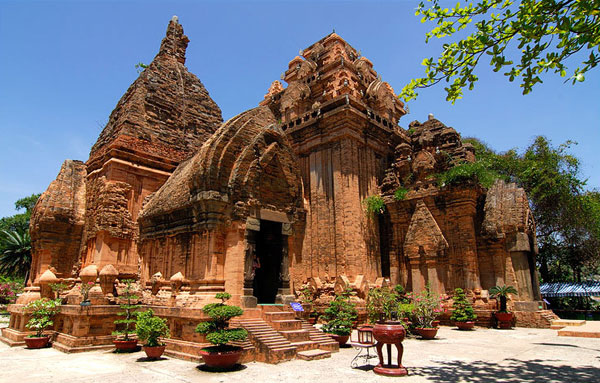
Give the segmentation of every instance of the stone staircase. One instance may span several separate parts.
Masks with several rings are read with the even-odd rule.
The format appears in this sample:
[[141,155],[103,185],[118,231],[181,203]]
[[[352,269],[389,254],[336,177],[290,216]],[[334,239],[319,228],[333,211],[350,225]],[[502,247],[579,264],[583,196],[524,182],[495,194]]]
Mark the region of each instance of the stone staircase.
[[295,318],[295,313],[290,311],[283,311],[280,306],[259,306],[262,310],[262,318],[244,318],[233,320],[229,323],[234,326],[239,326],[247,330],[249,334],[249,339],[256,351],[256,361],[264,362],[273,364],[297,358],[308,360],[322,359],[330,356],[332,351],[338,351],[338,343],[309,324]]

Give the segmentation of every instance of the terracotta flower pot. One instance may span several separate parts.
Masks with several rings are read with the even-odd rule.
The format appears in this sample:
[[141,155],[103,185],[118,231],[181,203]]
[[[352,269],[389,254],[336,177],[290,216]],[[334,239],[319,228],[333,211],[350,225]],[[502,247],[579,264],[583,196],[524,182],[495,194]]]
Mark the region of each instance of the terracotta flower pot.
[[418,328],[416,329],[418,333],[422,338],[423,339],[430,340],[435,338],[437,334],[438,330],[438,328]]
[[496,312],[495,315],[498,321],[503,322],[512,322],[513,317],[513,313],[507,312]]
[[43,348],[47,346],[49,342],[49,336],[43,336],[41,337],[25,337],[24,340],[28,349],[38,349]]
[[466,321],[468,322],[455,322],[455,323],[459,330],[472,330],[474,327],[475,322],[471,321]]
[[436,320],[432,321],[432,327],[435,328],[439,327],[440,323],[440,321],[439,320]]
[[373,328],[373,337],[378,341],[384,343],[392,344],[396,344],[401,342],[405,339],[406,332],[405,328],[400,324],[395,323],[391,322],[385,323],[377,323]]
[[242,354],[243,349],[240,347],[235,347],[229,346],[225,349],[218,346],[213,346],[202,349],[199,353],[203,360],[206,366],[214,368],[221,368],[225,369],[230,368],[237,364]]
[[118,352],[119,351],[126,352],[130,352],[136,350],[137,346],[137,341],[138,340],[135,339],[131,340],[114,340],[113,342]]
[[495,314],[496,318],[498,321],[498,328],[501,329],[512,329],[513,313],[501,312],[496,312]]
[[164,346],[152,346],[154,347],[147,346],[143,346],[143,348],[148,358],[153,359],[157,359],[161,357],[164,352],[166,345],[162,345]]
[[327,335],[331,337],[338,342],[340,346],[345,345],[349,339],[350,335],[339,335],[328,333]]

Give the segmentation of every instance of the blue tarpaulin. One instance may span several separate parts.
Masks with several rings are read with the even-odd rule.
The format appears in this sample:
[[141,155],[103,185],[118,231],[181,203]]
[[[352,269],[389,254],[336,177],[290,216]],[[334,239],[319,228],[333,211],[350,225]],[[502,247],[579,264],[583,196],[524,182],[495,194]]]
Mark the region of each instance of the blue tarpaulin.
[[600,296],[600,281],[587,281],[585,282],[570,282],[548,283],[541,284],[540,289],[541,295],[544,297],[573,297],[596,296]]

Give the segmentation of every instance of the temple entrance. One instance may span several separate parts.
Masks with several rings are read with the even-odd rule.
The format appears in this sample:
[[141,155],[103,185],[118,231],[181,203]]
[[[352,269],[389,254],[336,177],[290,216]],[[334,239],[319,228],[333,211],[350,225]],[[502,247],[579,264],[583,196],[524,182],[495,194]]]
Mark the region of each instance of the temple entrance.
[[253,294],[257,299],[258,303],[275,303],[275,299],[280,285],[280,276],[282,257],[282,248],[283,244],[282,237],[282,224],[278,222],[260,220],[260,230],[256,236],[256,248],[255,275],[253,283]]

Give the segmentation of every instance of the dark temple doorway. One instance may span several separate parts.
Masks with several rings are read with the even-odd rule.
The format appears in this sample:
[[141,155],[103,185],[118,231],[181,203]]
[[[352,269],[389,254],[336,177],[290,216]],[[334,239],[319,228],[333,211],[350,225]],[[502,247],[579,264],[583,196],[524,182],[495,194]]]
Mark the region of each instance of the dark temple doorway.
[[260,220],[260,230],[257,234],[256,239],[256,252],[257,264],[255,264],[255,276],[253,285],[254,291],[253,295],[257,298],[258,303],[275,303],[275,299],[280,285],[280,272],[282,257],[282,224],[278,222]]

